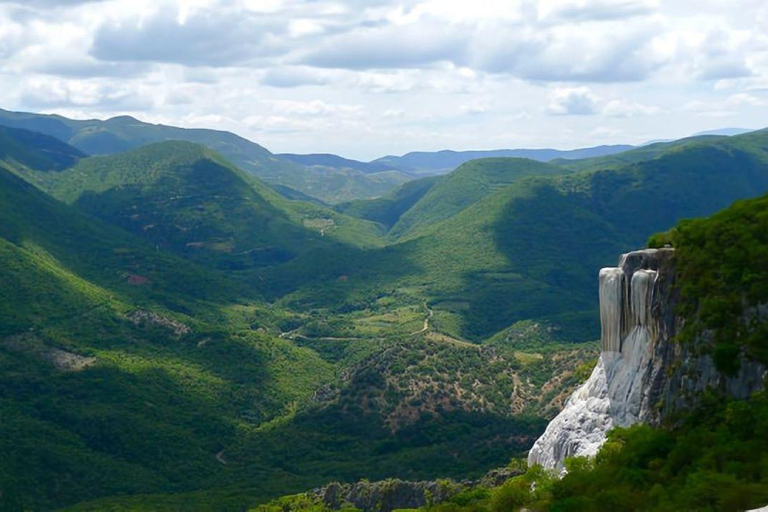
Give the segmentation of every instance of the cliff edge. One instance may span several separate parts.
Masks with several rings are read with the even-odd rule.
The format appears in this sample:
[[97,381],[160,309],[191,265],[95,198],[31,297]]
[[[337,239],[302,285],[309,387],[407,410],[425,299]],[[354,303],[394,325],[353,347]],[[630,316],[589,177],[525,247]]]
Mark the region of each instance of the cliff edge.
[[675,313],[678,299],[675,284],[675,251],[670,248],[641,250],[624,254],[620,259],[618,267],[602,269],[599,274],[601,334],[601,355],[589,379],[573,393],[560,414],[553,419],[529,452],[528,465],[540,465],[548,469],[563,469],[565,458],[577,456],[594,456],[605,441],[607,432],[614,427],[626,427],[639,422],[655,424],[673,420],[677,411],[694,407],[706,389],[712,389],[733,398],[743,399],[762,388],[766,370],[765,365],[743,359],[736,375],[728,376],[718,371],[708,350],[710,343],[706,332],[693,343],[682,345],[673,341],[683,322]]

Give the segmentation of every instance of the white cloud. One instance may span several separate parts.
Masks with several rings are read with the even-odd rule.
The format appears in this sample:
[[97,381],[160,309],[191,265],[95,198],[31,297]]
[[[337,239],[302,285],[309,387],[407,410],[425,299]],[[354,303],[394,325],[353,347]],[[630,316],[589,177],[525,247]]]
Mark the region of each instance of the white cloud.
[[4,91],[2,108],[55,111],[89,117],[106,117],[122,112],[156,122],[228,129],[253,138],[272,149],[284,151],[337,151],[361,158],[418,149],[461,149],[525,145],[571,147],[599,142],[629,142],[683,135],[712,127],[712,118],[727,118],[730,125],[759,127],[768,116],[768,8],[762,0],[705,0],[485,0],[473,3],[462,0],[67,0],[0,1],[0,87]]
[[601,110],[604,115],[612,117],[625,117],[646,116],[659,113],[661,109],[657,107],[634,102],[630,102],[615,99],[608,102]]
[[554,115],[593,115],[597,113],[598,98],[585,87],[578,88],[556,89],[550,95],[547,112]]
[[547,20],[570,21],[626,19],[653,13],[659,8],[659,0],[542,0],[538,6],[538,15],[540,19]]

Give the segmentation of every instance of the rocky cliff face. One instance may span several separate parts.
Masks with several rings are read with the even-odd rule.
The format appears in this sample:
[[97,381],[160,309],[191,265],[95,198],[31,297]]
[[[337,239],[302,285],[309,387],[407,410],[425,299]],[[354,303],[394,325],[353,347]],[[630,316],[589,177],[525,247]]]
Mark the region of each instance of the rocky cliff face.
[[692,346],[684,346],[674,343],[673,338],[683,321],[675,315],[676,300],[674,249],[650,249],[622,255],[618,267],[601,269],[599,277],[601,328],[601,355],[591,377],[571,396],[564,409],[549,425],[530,451],[528,460],[530,465],[539,464],[550,469],[562,469],[566,457],[595,455],[605,440],[607,431],[616,426],[625,427],[640,422],[658,424],[674,416],[675,411],[694,406],[704,390],[710,388],[736,398],[745,398],[762,387],[766,369],[760,364],[743,360],[738,375],[730,378],[718,372],[711,357],[707,355],[708,339],[705,335]]

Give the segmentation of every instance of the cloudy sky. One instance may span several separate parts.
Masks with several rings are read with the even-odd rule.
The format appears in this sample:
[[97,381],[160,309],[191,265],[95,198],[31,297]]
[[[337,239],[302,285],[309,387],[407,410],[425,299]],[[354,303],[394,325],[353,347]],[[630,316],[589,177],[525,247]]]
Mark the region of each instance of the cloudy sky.
[[79,118],[104,118],[127,113],[151,122],[231,130],[279,152],[332,152],[363,159],[415,150],[533,147],[569,148],[610,143],[638,143],[653,139],[678,137],[717,127],[768,127],[768,3],[761,0],[85,0],[0,0],[0,108],[58,113]]

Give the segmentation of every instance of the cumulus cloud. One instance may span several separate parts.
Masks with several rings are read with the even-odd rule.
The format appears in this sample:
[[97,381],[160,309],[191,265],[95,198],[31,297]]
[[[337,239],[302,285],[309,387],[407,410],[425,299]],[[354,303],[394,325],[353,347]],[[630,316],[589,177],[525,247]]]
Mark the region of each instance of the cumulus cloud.
[[154,105],[152,96],[140,94],[130,86],[124,86],[106,85],[90,81],[48,80],[31,80],[26,84],[20,100],[36,109],[47,109],[59,107],[88,107],[97,108],[102,111],[131,111],[151,109]]
[[226,66],[267,56],[280,51],[281,37],[287,28],[279,24],[273,24],[259,16],[237,9],[218,6],[214,8],[199,10],[181,20],[179,8],[166,7],[149,16],[139,16],[132,19],[111,21],[102,25],[95,34],[91,54],[98,59],[106,61],[142,61],[176,63],[192,66]]
[[607,117],[622,118],[653,115],[660,112],[660,107],[619,99],[604,100],[584,86],[577,88],[559,88],[552,91],[549,96],[549,103],[547,107],[547,112],[552,115],[584,116],[589,115],[602,115]]
[[547,108],[547,112],[554,115],[593,115],[597,113],[598,98],[585,87],[576,88],[556,89],[550,95],[550,100]]
[[465,52],[467,36],[433,20],[423,20],[420,24],[392,25],[371,28],[363,27],[330,39],[311,51],[300,60],[304,64],[321,67],[351,69],[355,70],[364,69],[404,68],[423,66],[442,61],[452,61]]
[[476,3],[457,0],[0,0],[0,86],[4,92],[2,107],[108,116],[121,111],[153,121],[232,130],[257,137],[272,149],[288,151],[348,149],[359,157],[430,147],[474,148],[504,145],[575,146],[593,141],[633,142],[700,131],[701,117],[728,117],[729,123],[759,127],[768,112],[765,92],[768,88],[768,7],[760,0],[697,2],[693,0],[485,0]]

